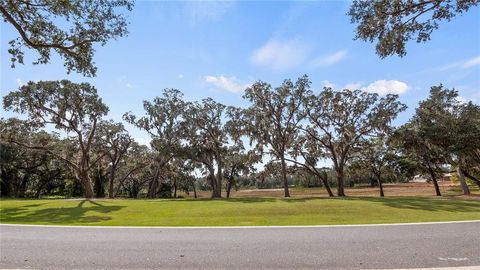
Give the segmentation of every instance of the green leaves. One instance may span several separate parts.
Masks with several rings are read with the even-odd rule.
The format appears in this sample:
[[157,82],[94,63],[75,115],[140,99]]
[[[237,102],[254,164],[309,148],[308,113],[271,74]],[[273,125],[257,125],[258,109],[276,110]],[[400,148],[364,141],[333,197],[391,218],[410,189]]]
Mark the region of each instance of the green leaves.
[[[97,43],[103,46],[111,39],[116,39],[128,34],[126,16],[119,10],[124,9],[131,11],[133,7],[133,1],[127,0],[89,0],[67,1],[29,0],[18,1],[12,0],[0,0],[0,12],[5,22],[10,23],[21,36],[9,42],[10,46],[9,52],[11,56],[12,68],[17,63],[23,64],[25,47],[37,51],[40,57],[32,64],[47,64],[50,60],[52,51],[57,53],[63,60],[68,73],[75,71],[87,76],[95,76],[97,69],[93,61],[94,49],[93,44]],[[62,20],[62,24],[57,23]]]
[[4,108],[15,112],[28,114],[31,121],[41,125],[52,124],[57,128],[67,132],[72,131],[78,132],[88,127],[90,121],[100,118],[108,113],[108,108],[99,97],[95,88],[87,83],[74,83],[66,80],[60,81],[48,81],[30,82],[5,96],[3,100]]
[[348,13],[352,23],[357,24],[356,34],[355,38],[371,42],[376,41],[376,53],[382,58],[393,55],[397,55],[401,57],[405,56],[407,52],[405,46],[408,41],[413,39],[420,43],[428,41],[432,32],[439,27],[438,23],[443,20],[449,21],[457,15],[467,11],[470,7],[478,5],[480,2],[475,0],[400,0],[396,1],[388,0],[380,0],[376,1],[364,0],[354,0]]

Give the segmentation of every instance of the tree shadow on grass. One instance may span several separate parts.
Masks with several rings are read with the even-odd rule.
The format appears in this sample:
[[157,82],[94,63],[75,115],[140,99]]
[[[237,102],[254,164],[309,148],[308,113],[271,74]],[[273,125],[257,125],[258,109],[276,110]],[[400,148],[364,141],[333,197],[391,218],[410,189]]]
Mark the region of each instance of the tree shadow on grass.
[[434,211],[439,211],[454,212],[459,213],[476,212],[480,214],[480,201],[472,200],[461,200],[443,199],[431,198],[393,197],[380,198],[368,197],[364,197],[360,198],[348,198],[354,200],[359,200],[372,202],[382,204],[386,206],[394,208],[407,209],[417,210]]
[[36,207],[40,205],[29,205],[18,207],[10,207],[2,209],[0,217],[0,221],[3,223],[30,223],[53,224],[72,224],[95,223],[112,219],[111,217],[97,214],[107,214],[124,208],[126,206],[109,206],[103,205],[97,202],[82,200],[76,207],[62,207],[38,209],[31,209],[32,207]]

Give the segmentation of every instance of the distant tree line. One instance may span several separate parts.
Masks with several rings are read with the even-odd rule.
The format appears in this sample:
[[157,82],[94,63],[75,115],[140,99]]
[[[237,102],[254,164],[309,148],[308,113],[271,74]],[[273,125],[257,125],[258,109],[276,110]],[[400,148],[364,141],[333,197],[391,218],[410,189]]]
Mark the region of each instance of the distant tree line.
[[[5,96],[3,100],[4,109],[20,114],[27,120],[12,118],[0,120],[0,193],[2,197],[81,196],[86,198],[101,197],[121,197],[140,198],[177,197],[180,191],[195,194],[199,190],[210,190],[212,198],[221,198],[223,190],[228,198],[232,190],[245,187],[269,188],[282,186],[286,197],[290,197],[289,186],[323,187],[329,196],[334,196],[333,187],[338,196],[345,196],[345,187],[361,183],[378,186],[380,195],[384,196],[383,182],[404,182],[417,174],[425,175],[434,183],[436,195],[441,195],[438,182],[445,172],[456,173],[465,195],[469,193],[469,182],[480,186],[480,106],[470,102],[460,102],[457,91],[439,86],[432,87],[428,98],[420,103],[413,117],[405,124],[396,128],[391,123],[407,107],[394,95],[379,96],[373,93],[347,89],[336,91],[327,87],[318,93],[312,91],[308,77],[304,76],[295,81],[285,80],[278,88],[260,81],[245,89],[244,98],[251,103],[247,108],[227,106],[210,98],[192,102],[186,101],[178,89],[164,89],[161,96],[144,102],[144,115],[136,115],[131,112],[124,113],[123,120],[148,133],[151,139],[149,146],[141,145],[131,137],[123,124],[107,119],[108,109],[93,86],[87,83],[74,83],[66,80],[30,82]],[[321,164],[332,164],[328,169]]]

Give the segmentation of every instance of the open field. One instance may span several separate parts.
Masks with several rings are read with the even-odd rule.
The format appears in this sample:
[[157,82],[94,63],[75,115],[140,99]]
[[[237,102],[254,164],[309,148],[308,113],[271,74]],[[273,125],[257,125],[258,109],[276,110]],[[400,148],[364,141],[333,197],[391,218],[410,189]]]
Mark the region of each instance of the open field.
[[[411,196],[430,197],[435,195],[433,184],[425,183],[401,183],[399,184],[384,184],[384,191],[386,196]],[[236,191],[232,190],[231,196],[235,198],[242,197],[283,197],[284,193],[283,189],[254,189],[250,190],[240,190]],[[329,197],[324,188],[291,188],[290,191],[292,197]],[[378,187],[358,187],[356,188],[346,188],[346,194],[353,197],[376,196],[380,195]],[[460,187],[448,181],[440,182],[440,190],[444,196],[458,196],[462,194]],[[480,192],[476,186],[471,186],[472,196],[471,198],[476,198],[480,199]],[[199,191],[197,195],[201,198],[210,198],[211,193],[207,191]],[[179,195],[191,198],[193,198],[193,192],[188,195],[182,193]],[[333,192],[336,193],[336,191],[333,187]]]

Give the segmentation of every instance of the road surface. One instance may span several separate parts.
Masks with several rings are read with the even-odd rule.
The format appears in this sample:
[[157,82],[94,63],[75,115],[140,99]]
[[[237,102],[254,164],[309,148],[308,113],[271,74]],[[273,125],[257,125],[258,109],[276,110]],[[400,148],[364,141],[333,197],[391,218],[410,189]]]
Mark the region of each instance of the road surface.
[[168,269],[176,268],[191,269],[368,269],[432,267],[463,266],[480,266],[480,222],[460,223],[382,226],[325,227],[221,228],[133,228],[39,227],[0,225],[0,268],[71,269]]

